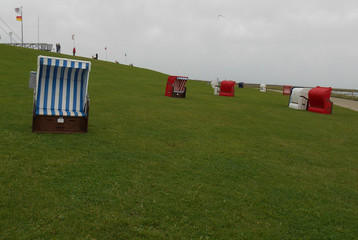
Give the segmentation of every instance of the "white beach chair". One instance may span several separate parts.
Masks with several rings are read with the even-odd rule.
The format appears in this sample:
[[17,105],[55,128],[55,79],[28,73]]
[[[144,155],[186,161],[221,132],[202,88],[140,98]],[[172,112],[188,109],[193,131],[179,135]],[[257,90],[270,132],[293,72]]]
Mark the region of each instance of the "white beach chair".
[[289,101],[289,108],[300,110],[307,110],[308,104],[308,93],[310,90],[310,88],[301,88],[295,87],[293,88],[292,88]]
[[214,90],[214,95],[219,95],[220,91],[220,81],[218,80],[213,80],[212,82],[211,80],[211,85]]
[[260,91],[262,92],[266,92],[267,91],[266,84],[260,84]]

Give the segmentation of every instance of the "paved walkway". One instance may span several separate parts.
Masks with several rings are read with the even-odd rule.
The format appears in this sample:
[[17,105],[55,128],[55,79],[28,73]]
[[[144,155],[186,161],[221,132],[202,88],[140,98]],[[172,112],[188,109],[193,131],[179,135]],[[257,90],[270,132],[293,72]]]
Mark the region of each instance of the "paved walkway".
[[356,111],[358,111],[358,101],[349,100],[345,99],[331,97],[330,99],[334,104],[335,105],[336,105],[350,109]]

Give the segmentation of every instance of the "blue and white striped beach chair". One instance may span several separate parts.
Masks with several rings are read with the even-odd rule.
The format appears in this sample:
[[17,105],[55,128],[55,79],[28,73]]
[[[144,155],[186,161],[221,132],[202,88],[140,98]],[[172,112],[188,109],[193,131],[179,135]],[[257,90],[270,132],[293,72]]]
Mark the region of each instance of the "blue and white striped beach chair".
[[45,56],[39,56],[36,77],[36,83],[34,89],[33,130],[33,132],[60,132],[64,133],[81,132],[87,132],[88,126],[89,104],[88,89],[89,73],[91,69],[91,63],[87,61],[83,61]]

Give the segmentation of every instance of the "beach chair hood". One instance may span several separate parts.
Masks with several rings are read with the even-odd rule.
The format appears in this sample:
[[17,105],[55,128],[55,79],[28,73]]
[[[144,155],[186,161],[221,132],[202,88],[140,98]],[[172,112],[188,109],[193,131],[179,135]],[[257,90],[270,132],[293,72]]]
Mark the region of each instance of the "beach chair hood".
[[332,89],[331,87],[321,87],[317,86],[309,91],[308,95],[309,97],[309,102],[308,111],[325,114],[331,114],[332,112],[333,103],[330,101],[330,97]]
[[218,95],[223,96],[234,97],[234,93],[235,81],[222,81],[220,87],[220,94]]
[[300,110],[307,110],[308,102],[308,93],[310,90],[310,88],[303,88],[295,87],[293,88],[292,88],[289,101],[289,108]]
[[87,62],[67,59],[62,59],[44,56],[38,56],[38,62],[37,75],[34,96],[36,107],[36,115],[68,116],[86,116],[86,99],[88,96],[88,82],[91,63]]

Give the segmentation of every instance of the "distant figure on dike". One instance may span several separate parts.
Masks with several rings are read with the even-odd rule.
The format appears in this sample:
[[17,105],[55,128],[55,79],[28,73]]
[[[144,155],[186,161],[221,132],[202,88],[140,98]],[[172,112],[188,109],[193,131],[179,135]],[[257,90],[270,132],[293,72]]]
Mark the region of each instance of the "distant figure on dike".
[[76,52],[76,48],[74,46],[73,51],[73,56],[75,56]]
[[60,47],[61,49],[60,44],[60,43],[56,43],[56,53],[60,53]]

